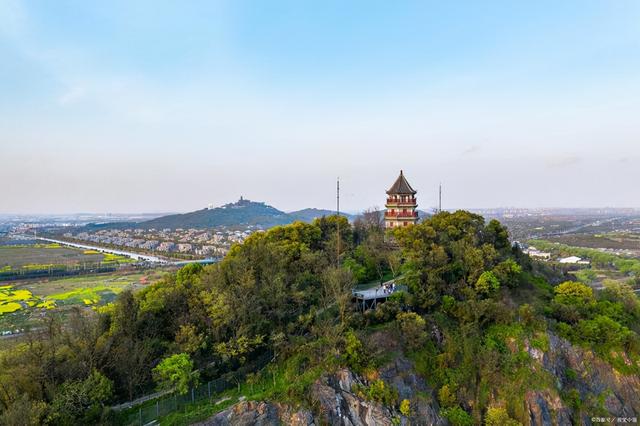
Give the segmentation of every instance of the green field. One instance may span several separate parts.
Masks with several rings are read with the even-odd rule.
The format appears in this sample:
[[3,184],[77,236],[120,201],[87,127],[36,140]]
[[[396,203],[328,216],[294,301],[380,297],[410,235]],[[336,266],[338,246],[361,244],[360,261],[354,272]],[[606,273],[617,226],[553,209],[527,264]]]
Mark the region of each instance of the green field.
[[128,257],[110,254],[104,254],[96,251],[79,249],[62,246],[58,244],[38,244],[34,245],[0,246],[0,272],[32,271],[37,270],[46,270],[52,268],[90,266],[100,264],[104,266],[114,264],[130,263],[134,261]]
[[0,331],[21,329],[36,324],[43,312],[50,311],[56,311],[63,312],[74,306],[94,307],[112,302],[120,292],[126,288],[139,289],[160,279],[167,271],[158,269],[138,272],[127,272],[119,271],[106,274],[88,275],[70,278],[54,279],[47,279],[26,283],[0,283]]

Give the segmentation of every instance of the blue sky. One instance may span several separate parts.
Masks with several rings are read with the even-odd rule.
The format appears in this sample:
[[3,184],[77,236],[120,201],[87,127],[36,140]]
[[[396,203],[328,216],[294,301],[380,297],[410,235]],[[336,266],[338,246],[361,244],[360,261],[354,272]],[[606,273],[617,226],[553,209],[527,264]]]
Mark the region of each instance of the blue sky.
[[185,211],[234,200],[241,195],[287,209],[333,206],[335,177],[341,176],[345,209],[356,210],[384,204],[384,192],[402,167],[418,192],[422,208],[435,206],[438,182],[444,182],[445,207],[640,206],[640,24],[640,1],[434,2],[309,2],[117,1],[109,2],[0,0],[0,157],[4,159],[0,174],[3,190],[0,212],[106,212]]

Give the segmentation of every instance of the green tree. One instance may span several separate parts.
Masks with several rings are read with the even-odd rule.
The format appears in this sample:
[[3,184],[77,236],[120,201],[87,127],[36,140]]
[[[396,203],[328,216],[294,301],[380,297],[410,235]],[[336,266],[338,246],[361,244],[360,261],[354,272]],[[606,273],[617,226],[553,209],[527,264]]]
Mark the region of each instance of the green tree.
[[633,289],[629,284],[611,280],[604,280],[603,283],[604,288],[601,293],[603,299],[608,301],[620,303],[624,308],[625,311],[636,318],[640,318],[640,299],[636,295]]
[[11,405],[0,413],[0,424],[11,426],[39,426],[43,424],[43,422],[47,408],[47,404],[42,401],[32,401],[26,393],[20,396],[17,400],[13,401]]
[[197,384],[199,372],[194,371],[193,363],[188,354],[187,353],[176,354],[162,360],[153,370],[154,378],[160,390],[174,389],[181,394],[186,394],[191,386]]
[[554,300],[555,302],[567,305],[581,306],[593,303],[595,299],[594,300],[593,290],[588,286],[579,282],[567,281],[558,285],[554,290],[555,295]]
[[397,319],[401,334],[409,350],[414,351],[420,349],[425,344],[427,339],[426,326],[426,320],[414,312],[402,312],[397,315]]
[[345,326],[351,307],[352,290],[354,283],[352,274],[348,269],[340,267],[329,267],[324,274],[323,279],[323,292],[326,308],[334,304],[338,310],[338,314],[341,326]]
[[512,259],[507,259],[494,267],[492,271],[498,279],[500,283],[502,283],[511,288],[518,286],[520,275],[523,269]]
[[222,356],[226,360],[238,359],[240,363],[244,363],[247,355],[254,351],[258,347],[264,343],[264,336],[260,335],[251,338],[243,335],[228,341],[216,344],[215,349],[216,353]]
[[51,406],[52,407],[50,421],[63,424],[73,424],[81,420],[88,422],[94,422],[100,419],[106,403],[109,402],[113,394],[113,382],[99,372],[94,370],[87,379],[80,381],[68,381],[62,384],[57,391]]
[[475,288],[478,293],[487,295],[499,289],[500,287],[500,282],[496,276],[490,271],[484,271],[480,276],[476,282]]
[[364,346],[353,330],[348,330],[345,334],[344,338],[345,346],[345,351],[344,358],[347,365],[357,371],[362,371],[368,363],[368,358],[364,350]]

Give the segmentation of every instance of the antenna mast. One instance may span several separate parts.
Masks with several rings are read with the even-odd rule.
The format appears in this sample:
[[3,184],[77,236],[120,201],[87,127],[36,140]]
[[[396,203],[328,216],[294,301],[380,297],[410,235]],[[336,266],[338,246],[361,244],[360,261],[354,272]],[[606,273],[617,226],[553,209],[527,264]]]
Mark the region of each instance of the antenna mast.
[[439,189],[439,209],[438,207],[439,213],[442,212],[442,185],[440,182]]
[[337,189],[336,195],[337,209],[336,208],[337,216],[337,264],[339,267],[340,261],[339,263],[340,249],[340,187],[339,176],[337,179],[337,185],[336,189]]
[[337,204],[337,214],[339,217],[340,211],[340,189],[339,176],[337,179],[337,198],[336,196]]

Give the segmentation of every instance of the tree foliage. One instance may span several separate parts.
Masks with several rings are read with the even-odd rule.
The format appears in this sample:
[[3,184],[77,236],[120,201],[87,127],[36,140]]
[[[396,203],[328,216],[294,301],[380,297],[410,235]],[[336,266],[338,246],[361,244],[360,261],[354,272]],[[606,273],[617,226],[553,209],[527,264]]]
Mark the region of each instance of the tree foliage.
[[198,376],[198,372],[194,370],[194,365],[188,354],[183,353],[170,356],[162,360],[153,370],[154,378],[160,390],[169,390],[174,389],[180,394],[186,394],[192,385],[197,384]]

